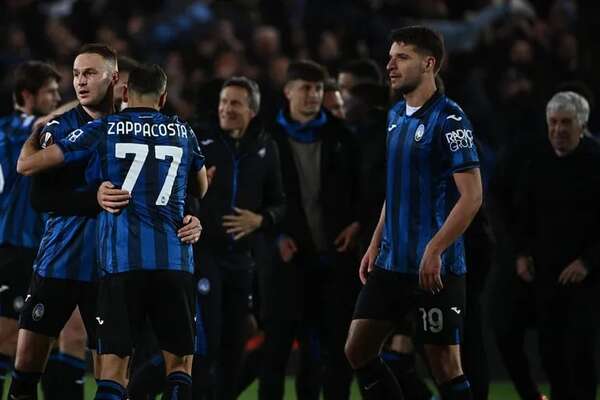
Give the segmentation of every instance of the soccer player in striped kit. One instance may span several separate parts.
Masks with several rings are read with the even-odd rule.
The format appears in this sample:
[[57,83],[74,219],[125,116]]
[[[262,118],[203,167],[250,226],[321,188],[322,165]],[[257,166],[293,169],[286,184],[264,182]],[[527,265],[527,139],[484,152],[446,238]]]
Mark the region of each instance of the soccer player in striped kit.
[[[39,192],[38,196],[45,200],[61,192],[69,192],[68,201],[53,204],[34,266],[34,273],[26,301],[20,317],[20,328],[12,383],[10,393],[17,398],[34,399],[37,395],[37,384],[44,369],[52,343],[76,308],[80,310],[88,340],[88,347],[93,351],[96,346],[96,311],[97,289],[95,281],[97,277],[96,252],[96,216],[100,209],[97,201],[96,186],[86,183],[84,161],[49,171],[34,178],[33,185]],[[102,44],[89,44],[81,48],[74,62],[73,82],[80,105],[49,122],[40,135],[34,134],[24,143],[24,149],[37,150],[39,141],[44,148],[61,139],[74,130],[95,119],[111,113],[113,109],[113,87],[118,77],[116,56],[113,50]],[[84,371],[83,359],[79,370],[82,379]]]
[[32,179],[16,174],[16,164],[21,147],[30,134],[37,120],[41,117],[54,111],[60,100],[58,89],[59,75],[54,68],[47,64],[37,61],[30,61],[19,65],[14,73],[14,93],[15,109],[13,113],[0,119],[0,398],[2,397],[4,377],[12,366],[12,358],[16,350],[17,322],[20,309],[23,305],[31,275],[33,262],[43,233],[43,217],[32,206],[29,200]]
[[195,295],[193,255],[191,245],[182,243],[178,236],[190,179],[190,193],[202,198],[208,186],[204,161],[195,134],[188,124],[175,117],[168,117],[158,112],[165,105],[167,77],[158,65],[142,65],[131,71],[124,99],[129,105],[124,111],[95,121],[72,131],[68,136],[42,151],[34,152],[22,151],[18,164],[19,172],[30,175],[63,163],[89,162],[85,177],[91,182],[109,181],[131,194],[131,202],[118,212],[103,212],[99,215],[97,240],[99,269],[101,273],[98,298],[98,350],[102,367],[96,399],[125,399],[127,366],[135,341],[148,317],[155,332],[165,360],[167,383],[164,396],[170,399],[191,399],[191,372],[194,343],[194,303]]
[[413,312],[417,313],[417,338],[423,342],[428,362],[443,399],[471,399],[468,379],[463,374],[460,359],[461,323],[464,315],[466,265],[462,235],[481,205],[482,193],[478,157],[473,139],[473,130],[466,116],[457,104],[437,91],[435,80],[444,56],[443,40],[429,28],[415,26],[402,28],[393,32],[387,68],[392,88],[404,96],[392,107],[388,115],[386,199],[371,242],[360,265],[359,273],[364,285],[358,298],[346,345],[346,354],[356,373],[364,399],[403,399],[401,389],[379,354],[381,346],[385,339],[406,316]]

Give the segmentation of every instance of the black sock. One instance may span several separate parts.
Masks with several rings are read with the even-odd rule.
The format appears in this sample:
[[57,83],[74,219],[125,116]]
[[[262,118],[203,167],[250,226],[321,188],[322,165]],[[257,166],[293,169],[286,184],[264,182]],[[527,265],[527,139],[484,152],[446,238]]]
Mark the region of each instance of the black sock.
[[426,384],[418,375],[415,367],[416,361],[415,353],[403,353],[390,350],[383,352],[381,356],[392,371],[399,383],[406,398],[417,400],[429,400],[433,394]]
[[44,395],[44,399],[53,400],[60,399],[61,378],[61,374],[60,369],[57,364],[57,356],[59,353],[58,349],[53,349],[50,355],[44,372],[41,377],[41,383],[42,391]]
[[15,369],[12,375],[12,380],[9,392],[9,399],[16,398],[20,400],[37,400],[37,385],[40,379],[41,373],[37,372],[22,372]]
[[186,373],[182,372],[173,372],[167,376],[167,386],[164,392],[162,399],[165,400],[192,400],[192,379],[190,375]]
[[97,389],[96,394],[94,400],[125,400],[127,396],[126,389],[122,385],[115,381],[109,380],[97,380]]
[[128,392],[131,400],[139,400],[154,399],[159,394],[163,392],[165,387],[165,368],[164,359],[161,353],[158,353],[133,371],[128,386]]
[[402,400],[404,399],[401,388],[393,374],[384,361],[378,356],[363,367],[356,370],[356,375],[363,400],[381,400],[385,399]]
[[84,388],[85,360],[57,351],[50,356],[44,375],[42,377],[42,386],[45,400],[60,400],[64,399],[83,400],[84,396]]
[[472,400],[472,395],[468,379],[463,374],[451,380],[446,382],[439,385],[439,389],[442,399],[443,400]]
[[9,372],[12,368],[13,365],[12,358],[4,354],[0,354],[0,399],[4,398],[3,397],[4,391],[5,378],[6,379]]
[[193,379],[192,390],[194,400],[217,400],[217,395],[216,389],[217,385],[216,372],[214,365],[204,356],[196,354],[193,361],[192,375]]

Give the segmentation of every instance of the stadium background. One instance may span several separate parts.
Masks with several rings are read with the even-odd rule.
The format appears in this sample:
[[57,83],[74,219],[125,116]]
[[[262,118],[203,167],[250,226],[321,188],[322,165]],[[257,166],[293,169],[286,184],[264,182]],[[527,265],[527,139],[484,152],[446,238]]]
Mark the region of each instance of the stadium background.
[[[31,59],[47,60],[55,64],[62,76],[61,93],[63,100],[74,99],[71,72],[72,54],[81,44],[92,41],[107,43],[120,53],[142,61],[158,62],[164,66],[169,76],[169,110],[200,126],[216,108],[217,94],[222,80],[234,75],[246,75],[259,81],[263,97],[261,116],[265,121],[272,118],[281,99],[281,87],[289,59],[311,58],[325,65],[333,76],[344,61],[369,56],[385,67],[389,42],[387,36],[390,29],[408,24],[422,23],[437,29],[444,34],[449,55],[441,74],[447,93],[461,104],[471,119],[480,140],[496,153],[518,147],[524,137],[534,141],[544,136],[544,105],[551,94],[564,82],[581,82],[576,85],[590,101],[592,110],[589,128],[592,134],[600,131],[600,119],[596,110],[600,77],[592,72],[600,66],[600,43],[592,37],[596,6],[593,1],[554,0],[508,1],[473,0],[462,1],[426,0],[415,1],[395,0],[232,0],[228,1],[154,0],[64,0],[60,1],[4,0],[0,17],[0,116],[11,111],[12,70],[18,63]],[[485,313],[490,366],[495,380],[506,379],[487,325],[492,315]],[[526,347],[532,358],[535,376],[543,380],[532,334]],[[510,387],[501,394],[496,386],[491,399],[509,399]]]

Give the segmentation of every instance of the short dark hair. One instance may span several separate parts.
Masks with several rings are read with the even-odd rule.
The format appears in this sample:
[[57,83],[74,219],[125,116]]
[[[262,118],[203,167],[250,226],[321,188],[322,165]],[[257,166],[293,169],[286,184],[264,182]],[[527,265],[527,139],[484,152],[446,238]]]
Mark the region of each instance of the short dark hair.
[[328,75],[324,67],[317,63],[309,60],[292,61],[288,67],[286,77],[286,83],[295,80],[303,80],[311,82],[324,82]]
[[436,60],[435,73],[439,72],[445,55],[444,43],[441,35],[432,29],[422,26],[408,26],[391,31],[390,38],[392,42],[403,43],[415,46],[417,51],[424,52],[431,56]]
[[166,72],[157,64],[140,64],[130,72],[128,83],[128,89],[142,95],[151,94],[159,96],[166,90],[167,80]]
[[324,92],[335,92],[340,90],[338,83],[333,79],[331,78],[329,78],[325,80],[324,85]]
[[348,73],[359,79],[360,81],[367,82],[372,82],[378,84],[382,82],[382,75],[381,70],[377,63],[371,59],[358,59],[349,62],[341,66],[338,72],[341,73]]
[[28,61],[17,66],[14,73],[14,97],[17,105],[22,106],[24,105],[24,99],[22,94],[22,90],[26,90],[33,94],[36,94],[40,88],[46,84],[48,80],[53,79],[60,83],[61,77],[54,67],[46,63],[38,61]]
[[139,62],[130,57],[125,56],[122,56],[118,57],[118,70],[121,71],[126,72],[130,72],[139,65]]
[[104,44],[98,43],[89,43],[82,46],[77,52],[76,56],[83,54],[97,54],[116,66],[117,64],[117,55],[116,51],[109,46]]
[[256,113],[258,113],[260,108],[260,104],[261,96],[259,86],[255,81],[244,76],[237,76],[229,79],[224,82],[221,89],[222,90],[227,87],[235,86],[245,89],[248,95],[249,103],[249,108]]

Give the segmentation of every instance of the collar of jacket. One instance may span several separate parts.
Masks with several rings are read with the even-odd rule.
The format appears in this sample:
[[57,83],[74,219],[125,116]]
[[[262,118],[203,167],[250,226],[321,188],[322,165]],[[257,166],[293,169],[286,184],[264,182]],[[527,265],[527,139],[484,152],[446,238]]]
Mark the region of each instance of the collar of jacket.
[[242,153],[249,152],[266,143],[268,138],[268,136],[261,123],[256,116],[250,123],[245,133],[238,139],[234,139],[230,134],[219,127],[218,120],[214,122],[215,129],[226,143],[236,149],[236,153]]
[[326,124],[328,121],[328,115],[321,109],[315,118],[304,124],[291,120],[286,109],[281,109],[276,119],[277,123],[283,127],[283,131],[291,138],[301,143],[313,143],[319,141],[321,138],[319,134],[319,128]]

